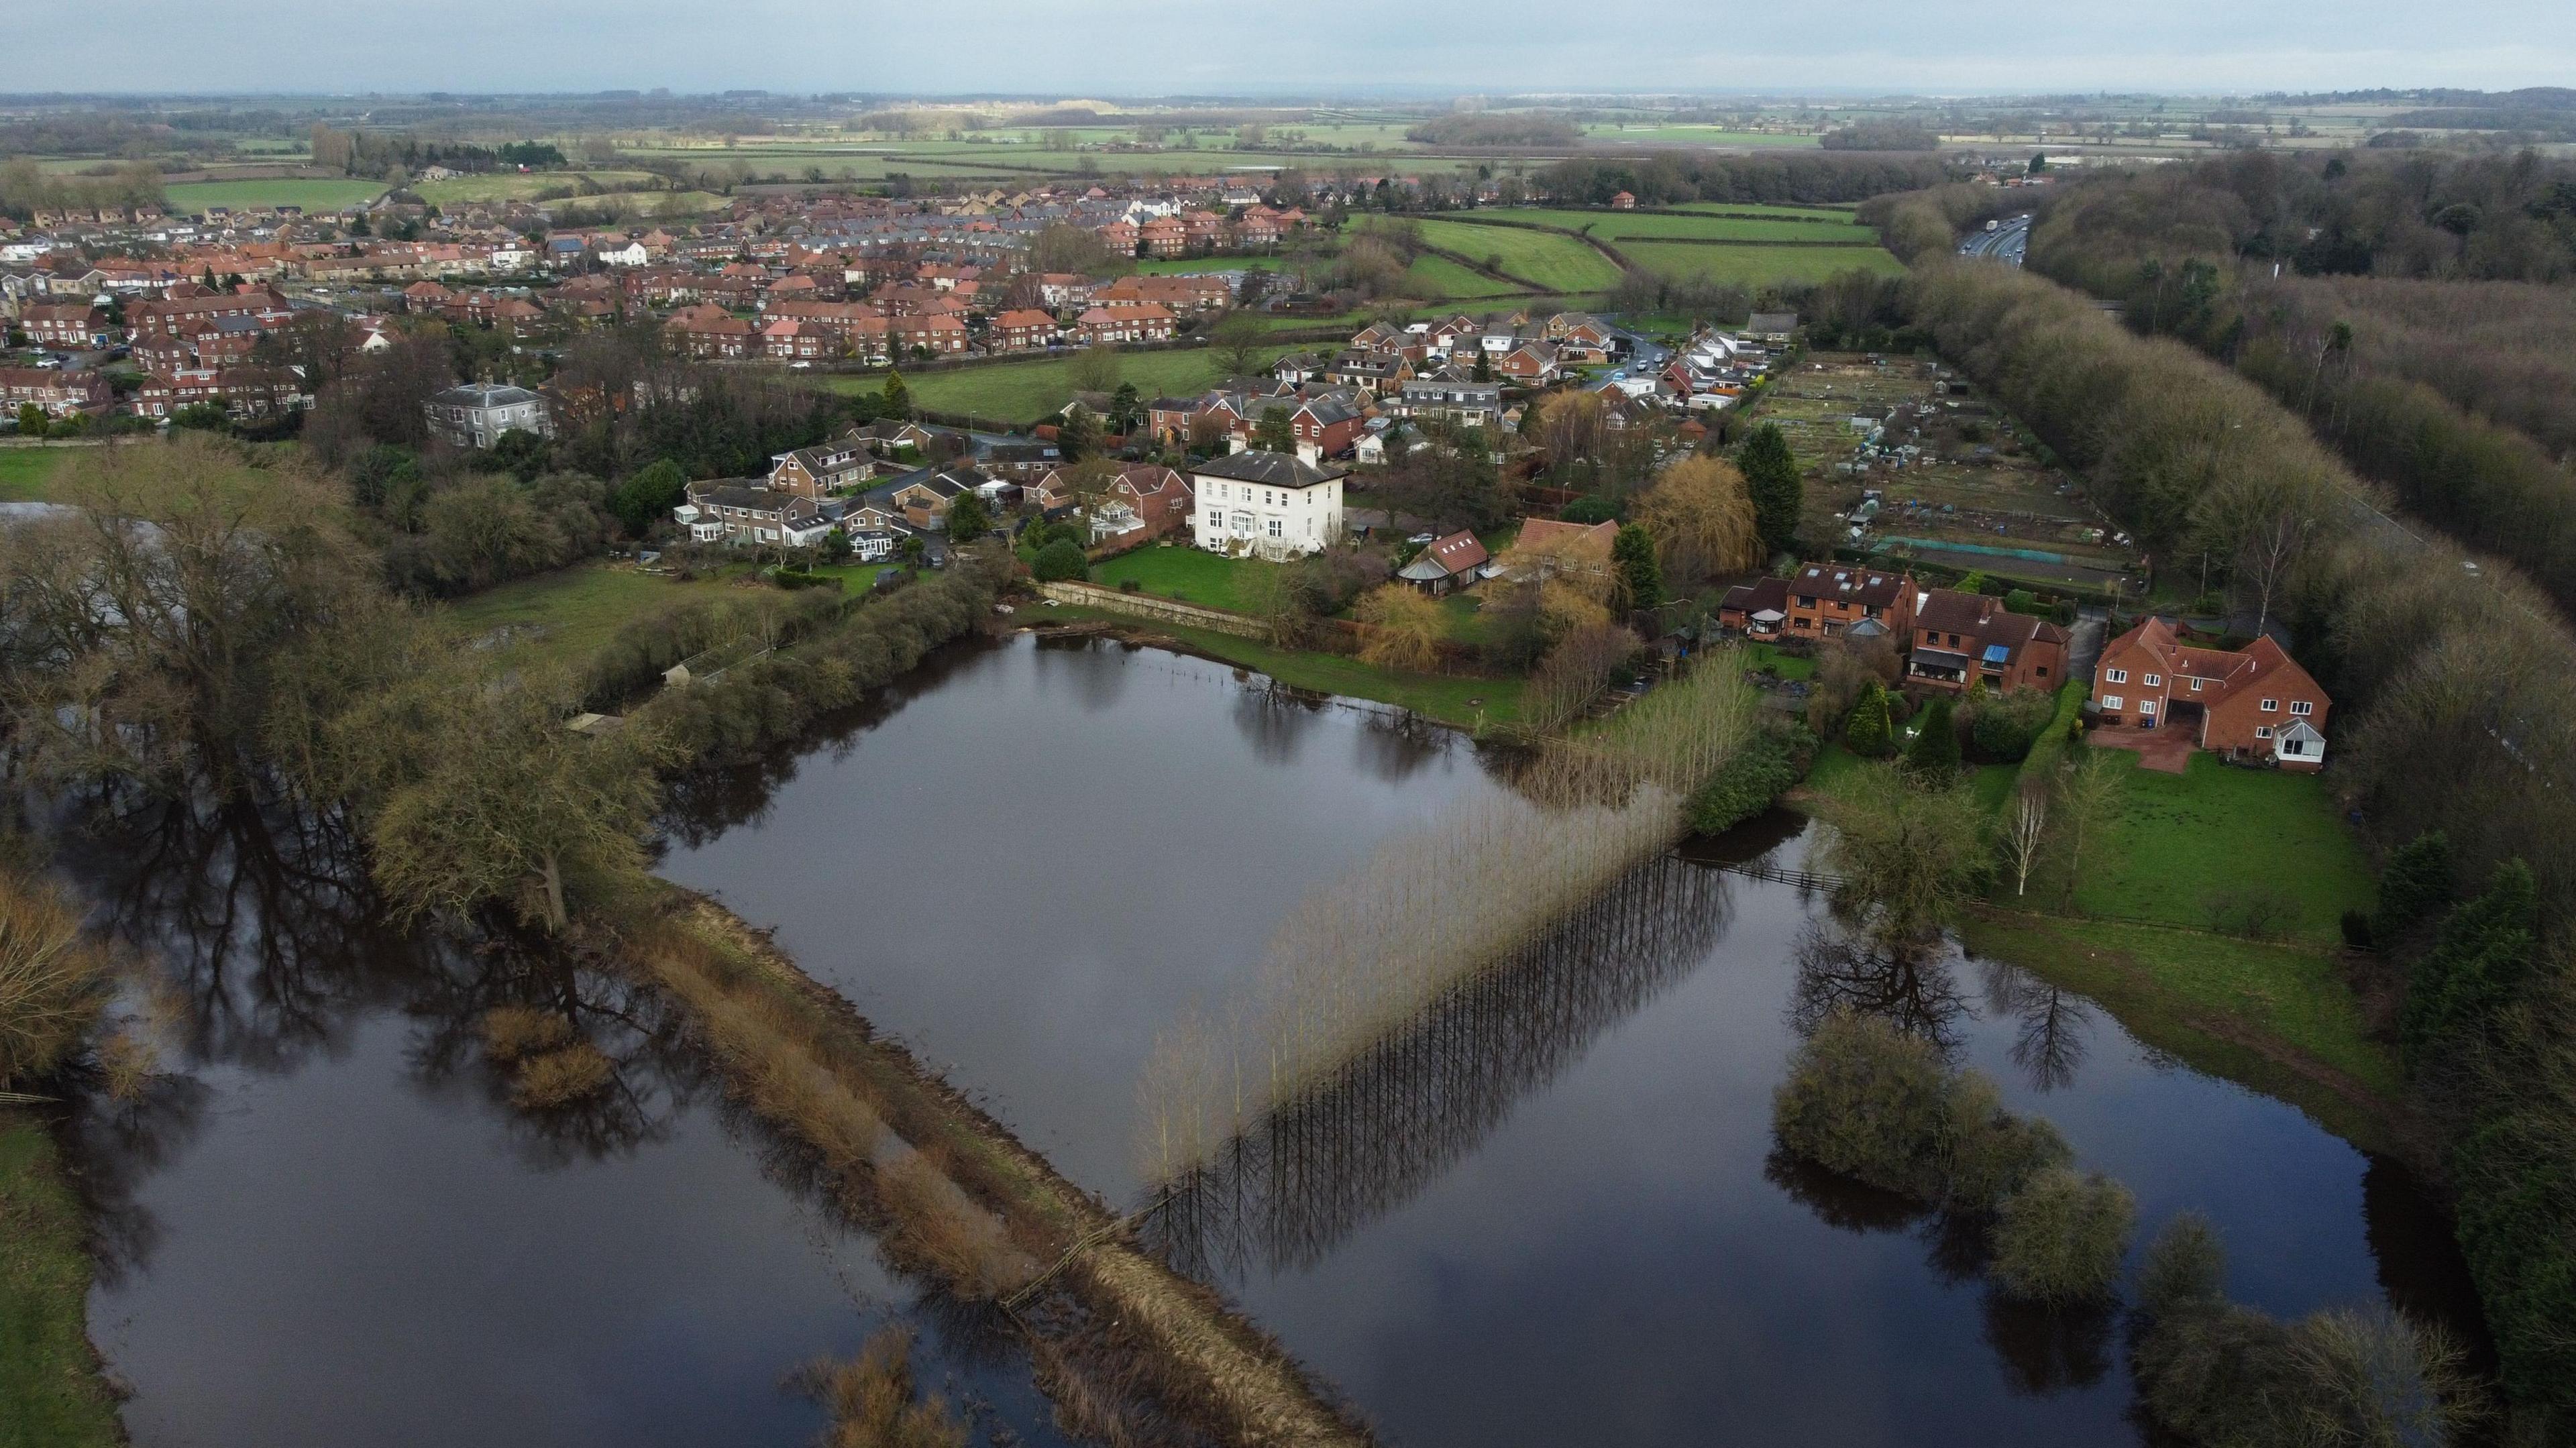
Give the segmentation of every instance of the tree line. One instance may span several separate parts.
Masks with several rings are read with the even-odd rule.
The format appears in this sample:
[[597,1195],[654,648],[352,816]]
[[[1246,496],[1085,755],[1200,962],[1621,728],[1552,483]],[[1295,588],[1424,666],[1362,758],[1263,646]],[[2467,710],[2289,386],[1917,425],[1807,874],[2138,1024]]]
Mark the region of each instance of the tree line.
[[1952,179],[1949,163],[1932,154],[1838,154],[1777,152],[1751,155],[1722,155],[1694,152],[1657,152],[1644,157],[1578,157],[1559,162],[1535,174],[1534,183],[1554,200],[1574,204],[1607,205],[1618,192],[1630,192],[1642,206],[1665,206],[1694,201],[1757,203],[1854,203],[1882,193],[1918,190]]
[[2253,385],[2178,343],[2136,337],[2082,298],[2039,277],[1991,265],[1940,262],[1918,267],[1905,289],[1909,309],[1949,356],[1986,384],[2157,549],[2209,549],[2242,592],[2259,595],[2296,634],[2299,659],[2336,694],[2342,790],[2388,849],[2438,830],[2449,844],[2446,891],[2528,871],[2529,927],[2528,965],[2483,999],[2476,1030],[2445,1032],[2413,1065],[2418,1099],[2442,1128],[2472,1270],[2499,1341],[2512,1407],[2547,1442],[2576,1427],[2576,1347],[2553,1324],[2576,1319],[2576,1107],[2576,973],[2569,958],[2571,912],[2576,912],[2576,808],[2563,787],[2576,773],[2576,640],[2544,597],[2511,569],[2381,517],[2386,498],[2332,459],[2297,420]]

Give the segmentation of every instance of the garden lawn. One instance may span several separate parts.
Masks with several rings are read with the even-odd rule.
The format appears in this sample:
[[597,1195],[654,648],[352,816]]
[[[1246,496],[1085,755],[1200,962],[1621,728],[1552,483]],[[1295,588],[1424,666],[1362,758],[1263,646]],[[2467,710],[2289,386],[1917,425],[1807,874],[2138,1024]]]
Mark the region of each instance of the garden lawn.
[[275,179],[243,179],[172,184],[165,187],[165,200],[173,213],[195,214],[210,206],[245,207],[295,205],[310,210],[335,210],[370,203],[388,190],[383,183],[371,180],[326,178],[279,178]]
[[22,1114],[0,1109],[0,1448],[106,1448],[123,1442],[114,1399],[103,1382],[86,1331],[86,1306],[93,1272],[80,1205],[61,1173],[57,1152],[44,1126]]
[[[908,375],[905,380],[916,406],[933,411],[967,414],[1017,425],[1035,424],[1058,411],[1072,399],[1071,355],[1036,360],[998,363]],[[1120,379],[1134,384],[1143,398],[1193,394],[1218,381],[1220,365],[1214,352],[1202,349],[1120,354]],[[835,390],[856,393],[881,391],[883,374],[834,377],[830,384]],[[1263,348],[1255,364],[1263,367],[1289,348],[1283,345]]]
[[[495,656],[517,664],[544,663],[576,665],[610,640],[624,624],[700,599],[716,596],[734,584],[703,578],[686,582],[620,567],[589,565],[510,582],[448,604],[446,615],[461,632],[474,637],[508,625],[514,632],[511,642]],[[865,586],[855,581],[848,585],[853,592]]]
[[[2157,921],[2197,930],[2211,929],[2213,904],[2266,892],[2278,895],[2289,908],[2283,937],[2322,946],[2339,943],[2341,913],[2372,908],[2376,896],[2372,871],[2319,775],[2229,767],[2210,754],[2195,752],[2181,777],[2140,769],[2129,751],[2107,751],[2127,782],[2124,810],[2105,838],[2090,847],[2073,898],[2077,913]],[[2044,898],[2035,877],[2034,898],[2056,899],[2062,874]]]
[[0,501],[45,500],[51,486],[63,470],[71,454],[71,449],[23,447],[0,449]]
[[1467,646],[1480,648],[1491,641],[1498,625],[1484,613],[1484,600],[1480,595],[1468,592],[1455,592],[1442,599],[1440,605],[1447,622],[1447,636],[1451,641]]
[[1577,237],[1519,227],[1483,224],[1457,219],[1426,219],[1420,223],[1424,237],[1431,245],[1481,261],[1491,257],[1500,259],[1500,270],[1543,291],[1576,292],[1605,289],[1620,282],[1620,270],[1604,255]]
[[1744,650],[1748,668],[1757,669],[1768,666],[1783,680],[1802,680],[1812,678],[1816,667],[1813,659],[1788,653],[1769,643],[1757,641],[1746,644]]
[[1092,582],[1117,590],[1132,582],[1143,593],[1237,613],[1254,613],[1258,581],[1277,570],[1278,565],[1252,558],[1230,558],[1193,547],[1148,546],[1101,562],[1092,569]]

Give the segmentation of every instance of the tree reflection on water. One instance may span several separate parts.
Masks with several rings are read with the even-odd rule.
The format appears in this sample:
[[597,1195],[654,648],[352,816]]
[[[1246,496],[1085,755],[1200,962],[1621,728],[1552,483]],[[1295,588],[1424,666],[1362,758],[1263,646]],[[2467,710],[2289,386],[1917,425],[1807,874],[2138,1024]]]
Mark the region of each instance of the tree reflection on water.
[[1268,1271],[1318,1264],[1350,1233],[1401,1205],[1478,1146],[1522,1100],[1576,1060],[1603,1031],[1642,1008],[1707,956],[1725,928],[1731,908],[1730,882],[1719,872],[1665,855],[1634,869],[1605,894],[1502,963],[1459,984],[1402,1030],[1354,1059],[1328,1084],[1217,1148],[1209,1165],[1180,1179],[1147,1220],[1146,1239],[1177,1267],[1209,1281],[1257,1266]]

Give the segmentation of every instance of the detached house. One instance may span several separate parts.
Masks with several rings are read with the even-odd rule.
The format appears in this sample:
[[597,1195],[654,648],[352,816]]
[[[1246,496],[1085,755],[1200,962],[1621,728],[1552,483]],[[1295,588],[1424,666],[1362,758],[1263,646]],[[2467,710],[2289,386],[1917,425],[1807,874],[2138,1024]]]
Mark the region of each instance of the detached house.
[[2003,692],[2018,688],[2056,690],[2065,680],[2068,634],[2052,622],[2008,611],[1998,598],[1935,588],[1920,595],[1913,613],[1913,629],[1905,677],[1908,684],[1947,691],[1962,691],[1981,680],[1990,691]]
[[2188,731],[2198,746],[2232,758],[2274,762],[2287,769],[2314,770],[2323,767],[2330,697],[2272,638],[2260,636],[2240,652],[2183,644],[2172,624],[2152,616],[2105,646],[2096,670],[2092,702],[2105,726]]
[[1200,548],[1227,553],[1249,552],[1274,559],[1318,552],[1341,535],[1344,470],[1319,468],[1291,455],[1251,449],[1197,464],[1191,480],[1200,505],[1195,517],[1194,541]]

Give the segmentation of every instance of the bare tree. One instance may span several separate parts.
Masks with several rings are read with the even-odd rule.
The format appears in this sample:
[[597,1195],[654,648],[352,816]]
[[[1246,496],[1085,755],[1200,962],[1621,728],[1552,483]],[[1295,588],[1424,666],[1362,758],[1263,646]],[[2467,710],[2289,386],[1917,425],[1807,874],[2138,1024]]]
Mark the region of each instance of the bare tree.
[[2120,771],[2119,762],[2109,751],[2081,748],[2072,766],[2062,774],[2057,784],[2058,808],[2066,824],[2062,834],[2067,846],[2066,900],[2071,901],[2086,849],[2096,835],[2107,828],[2125,791],[2126,780]]
[[2013,811],[2005,824],[2001,853],[2015,878],[2016,897],[2026,894],[2027,880],[2041,855],[2048,822],[2049,802],[2045,784],[2037,780],[2024,780],[2018,790]]

